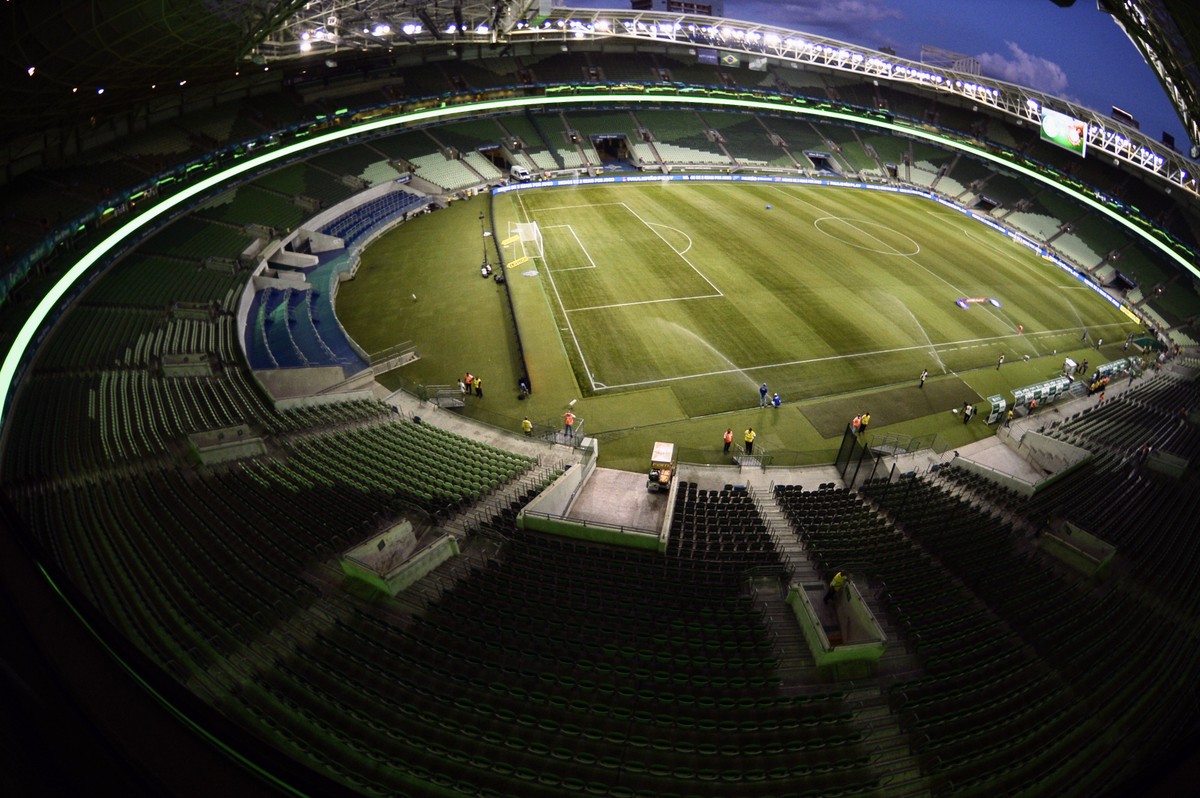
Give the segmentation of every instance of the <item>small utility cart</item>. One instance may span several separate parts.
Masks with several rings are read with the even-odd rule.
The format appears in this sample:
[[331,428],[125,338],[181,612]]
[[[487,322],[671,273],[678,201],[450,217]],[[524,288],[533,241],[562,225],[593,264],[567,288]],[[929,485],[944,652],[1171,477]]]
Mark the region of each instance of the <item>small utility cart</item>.
[[655,442],[652,454],[650,468],[648,473],[647,490],[651,492],[668,491],[676,470],[676,462],[675,447],[673,443],[661,442]]

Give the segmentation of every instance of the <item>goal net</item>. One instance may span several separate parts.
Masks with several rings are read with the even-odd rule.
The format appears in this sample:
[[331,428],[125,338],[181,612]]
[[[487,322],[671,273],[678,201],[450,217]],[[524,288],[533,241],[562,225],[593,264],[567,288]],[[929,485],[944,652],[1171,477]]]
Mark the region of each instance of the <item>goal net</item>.
[[537,222],[528,222],[526,223],[510,223],[510,236],[518,236],[522,249],[522,254],[531,258],[542,258],[544,253],[543,236]]

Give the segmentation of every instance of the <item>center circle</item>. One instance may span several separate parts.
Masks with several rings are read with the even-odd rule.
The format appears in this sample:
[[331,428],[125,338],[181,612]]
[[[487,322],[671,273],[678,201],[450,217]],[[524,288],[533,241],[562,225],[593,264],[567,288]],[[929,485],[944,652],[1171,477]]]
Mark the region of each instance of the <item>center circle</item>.
[[[881,255],[914,256],[920,252],[920,246],[908,236],[884,224],[868,220],[851,219],[835,216],[825,216],[814,220],[813,224],[818,231],[847,245]],[[873,232],[867,228],[872,228],[880,233]],[[906,242],[907,246],[897,246]]]

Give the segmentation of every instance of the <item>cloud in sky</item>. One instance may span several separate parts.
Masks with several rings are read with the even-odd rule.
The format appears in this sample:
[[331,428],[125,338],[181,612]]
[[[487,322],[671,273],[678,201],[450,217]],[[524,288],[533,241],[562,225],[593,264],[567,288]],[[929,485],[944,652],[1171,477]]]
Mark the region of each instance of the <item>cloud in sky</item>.
[[788,2],[773,2],[769,0],[749,0],[749,2],[727,3],[726,14],[803,31],[812,31],[848,41],[860,41],[864,33],[873,27],[889,20],[904,19],[901,11],[888,5],[884,0],[792,0]]
[[985,75],[1036,89],[1060,97],[1066,96],[1068,81],[1066,73],[1060,65],[1052,61],[1027,52],[1016,42],[1006,40],[1007,54],[997,53],[984,53],[976,56]]

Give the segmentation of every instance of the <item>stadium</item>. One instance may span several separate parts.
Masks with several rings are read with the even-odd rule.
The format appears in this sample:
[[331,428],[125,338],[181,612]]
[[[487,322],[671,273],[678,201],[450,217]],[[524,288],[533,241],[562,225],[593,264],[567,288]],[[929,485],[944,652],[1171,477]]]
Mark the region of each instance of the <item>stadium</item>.
[[[1176,794],[1187,790],[1198,738],[1195,460],[1200,447],[1200,201],[1193,160],[1128,123],[1022,86],[795,31],[712,16],[712,8],[581,10],[534,2],[131,2],[106,17],[91,4],[61,1],[6,9],[0,486],[3,527],[5,793],[521,796],[995,796]],[[1175,3],[1104,3],[1157,71],[1195,143],[1197,31]]]

